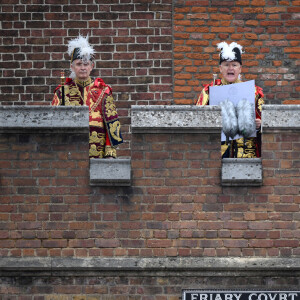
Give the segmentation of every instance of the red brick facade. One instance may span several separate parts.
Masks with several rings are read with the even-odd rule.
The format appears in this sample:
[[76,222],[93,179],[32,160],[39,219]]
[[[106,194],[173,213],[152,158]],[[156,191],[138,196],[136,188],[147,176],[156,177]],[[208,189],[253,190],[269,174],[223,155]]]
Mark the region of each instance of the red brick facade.
[[148,257],[184,257],[189,256],[222,257],[230,256],[299,257],[299,232],[298,228],[299,200],[299,156],[300,137],[298,132],[264,133],[262,150],[263,164],[263,187],[222,187],[220,183],[221,165],[219,142],[219,134],[192,133],[156,134],[151,133],[133,134],[131,163],[133,180],[131,187],[90,187],[89,182],[89,166],[87,137],[83,134],[2,134],[0,147],[1,151],[1,238],[0,255],[4,256],[121,257],[133,256]]
[[120,148],[119,155],[124,156],[130,156],[129,116],[130,106],[136,104],[171,104],[173,96],[172,91],[172,1],[124,1],[117,0],[96,2],[92,0],[77,0],[71,2],[62,0],[32,1],[28,5],[19,0],[10,0],[3,3],[0,7],[2,26],[0,30],[0,76],[4,78],[0,81],[1,105],[50,105],[54,89],[60,82],[60,74],[63,69],[68,76],[70,66],[67,51],[67,43],[70,38],[76,37],[79,33],[83,35],[89,34],[91,43],[95,46],[96,53],[96,65],[91,76],[101,76],[106,83],[112,86],[114,96],[123,128],[123,136],[126,141]]
[[[299,130],[268,132],[263,133],[262,159],[263,186],[225,187],[221,185],[222,162],[220,156],[219,133],[194,133],[131,133],[130,106],[137,104],[192,104],[200,92],[202,85],[209,82],[217,68],[218,55],[215,50],[216,43],[221,40],[240,41],[245,48],[244,63],[244,79],[254,79],[265,90],[267,104],[299,99],[299,1],[213,1],[123,1],[65,0],[34,0],[27,4],[19,0],[10,0],[0,6],[1,13],[0,80],[1,105],[49,105],[61,70],[70,68],[65,46],[69,38],[88,33],[99,55],[93,76],[101,76],[113,89],[123,128],[124,144],[120,147],[119,156],[131,157],[132,185],[120,187],[91,186],[89,180],[88,135],[83,133],[0,132],[0,256],[5,259],[26,258],[61,259],[121,259],[178,259],[214,258],[269,259],[299,259],[300,149]],[[167,265],[155,266],[144,271],[141,265],[137,271],[118,269],[94,272],[84,269],[81,273],[67,267],[60,273],[52,266],[29,269],[4,269],[0,259],[0,294],[4,299],[19,300],[81,300],[104,299],[174,300],[180,298],[181,288],[298,288],[300,283],[299,268],[295,265],[292,273],[283,267],[273,272],[266,267],[262,273],[254,275],[246,269],[238,273],[235,268],[223,269],[212,275],[208,264],[196,270],[172,268],[170,273],[164,273]]]
[[128,109],[131,104],[155,102],[170,103],[172,98],[171,84],[172,62],[172,6],[171,1],[134,1],[130,3],[126,1],[102,1],[98,4],[91,0],[66,1],[51,0],[41,1],[31,1],[29,5],[19,0],[10,0],[3,3],[0,8],[2,21],[1,34],[1,74],[4,79],[1,84],[1,93],[6,96],[1,99],[1,103],[6,105],[37,104],[50,104],[54,88],[60,83],[59,77],[62,70],[68,71],[70,66],[66,46],[69,39],[76,36],[80,33],[84,35],[89,34],[90,40],[98,54],[95,58],[97,63],[92,76],[100,76],[113,87],[120,108]]
[[171,133],[133,133],[131,162],[132,172],[132,185],[127,187],[104,187],[90,186],[87,129],[77,134],[60,131],[2,132],[0,142],[1,155],[0,256],[0,293],[5,299],[34,300],[145,299],[174,300],[180,298],[182,288],[199,288],[248,289],[259,288],[296,289],[299,285],[299,170],[300,137],[299,130],[269,130],[264,133],[262,150],[263,186],[226,187],[221,185],[220,135],[218,131],[197,133],[176,131]]
[[242,76],[243,80],[255,79],[256,83],[264,89],[267,103],[280,104],[286,100],[300,100],[299,91],[299,56],[299,28],[300,22],[299,18],[300,6],[299,1],[278,1],[258,0],[223,1],[213,0],[181,1],[175,1],[174,16],[174,104],[190,104],[194,103],[204,84],[210,83],[213,78],[212,73],[219,73],[218,66],[218,53],[216,49],[216,44],[222,41],[234,41],[240,43],[244,48]]

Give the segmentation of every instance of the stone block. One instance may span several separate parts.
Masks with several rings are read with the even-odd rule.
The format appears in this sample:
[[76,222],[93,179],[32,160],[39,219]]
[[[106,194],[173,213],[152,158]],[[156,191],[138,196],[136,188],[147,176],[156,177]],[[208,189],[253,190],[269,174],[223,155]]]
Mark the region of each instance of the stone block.
[[133,133],[141,133],[145,132],[150,133],[178,133],[176,132],[185,133],[201,133],[205,134],[210,133],[221,133],[222,124],[221,115],[221,109],[217,106],[199,106],[181,105],[167,106],[161,105],[137,106],[135,105],[131,107],[131,127]]
[[262,105],[262,131],[263,133],[280,131],[284,130],[285,131],[290,131],[294,132],[296,131],[300,131],[300,105],[292,104],[294,105]]
[[262,185],[262,162],[260,158],[226,158],[222,160],[222,175],[221,181],[223,186],[258,186]]
[[51,132],[56,131],[63,132],[65,131],[79,133],[88,133],[89,123],[88,107],[82,106],[15,106],[0,106],[0,132],[15,132],[13,133],[21,132],[44,131]]
[[131,159],[90,159],[90,185],[105,186],[131,186]]

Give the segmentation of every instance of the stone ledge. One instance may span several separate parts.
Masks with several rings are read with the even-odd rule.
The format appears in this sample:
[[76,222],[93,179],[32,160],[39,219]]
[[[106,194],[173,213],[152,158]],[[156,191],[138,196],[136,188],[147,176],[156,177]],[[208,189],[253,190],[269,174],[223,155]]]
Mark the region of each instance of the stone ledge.
[[179,133],[177,132],[186,133],[201,133],[205,134],[210,133],[221,133],[222,126],[221,113],[221,109],[217,106],[202,106],[180,105],[167,106],[163,105],[144,105],[140,106],[134,105],[131,108],[131,127],[133,133]]
[[197,257],[179,258],[144,258],[136,257],[130,258],[126,257],[122,258],[85,258],[33,257],[24,258],[12,257],[1,257],[0,262],[0,271],[70,271],[74,270],[79,271],[139,271],[162,271],[166,270],[171,271],[198,271],[232,271],[230,270],[242,271],[300,271],[300,258],[253,258],[249,257],[245,258],[201,258]]
[[90,159],[90,185],[95,186],[131,186],[131,159]]
[[239,158],[241,159],[233,158],[226,158],[222,160],[222,175],[221,182],[223,186],[262,186],[262,160],[259,158]]
[[300,105],[262,105],[262,133],[270,132],[283,131],[281,130],[288,131],[300,131]]
[[23,132],[31,132],[35,131],[42,132],[62,132],[88,133],[89,123],[88,107],[82,106],[8,106],[0,106],[0,132],[16,132],[14,133]]

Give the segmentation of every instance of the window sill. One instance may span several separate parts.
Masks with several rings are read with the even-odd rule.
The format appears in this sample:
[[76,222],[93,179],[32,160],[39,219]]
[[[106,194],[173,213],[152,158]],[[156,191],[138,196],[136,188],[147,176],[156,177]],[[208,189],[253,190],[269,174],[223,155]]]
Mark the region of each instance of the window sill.
[[90,159],[90,186],[131,186],[131,159]]
[[239,158],[241,159],[233,158],[226,158],[222,160],[222,175],[221,180],[222,186],[262,186],[262,162],[261,158]]

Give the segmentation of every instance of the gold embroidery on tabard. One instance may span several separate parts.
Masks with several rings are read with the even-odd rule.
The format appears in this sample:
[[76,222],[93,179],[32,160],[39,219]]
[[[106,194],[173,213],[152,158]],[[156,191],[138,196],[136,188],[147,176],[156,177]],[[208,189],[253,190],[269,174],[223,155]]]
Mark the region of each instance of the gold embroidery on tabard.
[[81,106],[79,102],[80,101],[73,100],[69,102],[69,106]]
[[231,147],[227,144],[221,144],[221,153],[222,157],[223,155],[226,151],[228,148],[229,147]]
[[208,94],[204,91],[203,92],[203,96],[202,105],[207,105],[208,104],[209,98]]
[[103,158],[104,155],[104,151],[100,148],[102,147],[96,147],[96,145],[92,144],[90,146],[89,152],[89,156],[95,156],[101,158]]
[[261,113],[262,107],[262,106],[264,103],[264,102],[263,98],[259,98],[261,99],[258,99],[258,108]]
[[94,99],[95,98],[91,95],[99,93],[97,92],[99,91],[95,88],[92,88],[90,91],[89,100],[90,101],[89,106],[93,106],[95,104]]
[[92,143],[100,143],[102,145],[106,144],[105,143],[105,134],[101,133],[97,133],[96,131],[92,131],[92,133],[90,135],[89,142]]
[[66,94],[69,95],[68,100],[67,98],[66,104],[70,106],[80,106],[80,97],[79,92],[76,87],[72,86],[68,86],[68,90],[67,90]]
[[256,155],[255,150],[251,149],[245,149],[245,152],[243,148],[238,148],[238,151],[237,158],[256,158]]
[[[89,94],[91,87],[92,89],[93,84],[91,79],[90,77],[87,81],[83,81],[77,80],[74,81],[77,89],[78,90],[78,94],[80,98],[80,99],[85,106],[86,104],[87,98]],[[84,96],[83,98],[79,88],[78,83],[83,89]]]
[[93,119],[100,118],[101,118],[101,114],[100,111],[96,111],[95,113],[95,111],[91,111],[91,113],[90,114]]
[[92,83],[92,79],[89,77],[86,81],[82,81],[76,78],[74,81],[76,85],[77,84],[78,84],[82,87],[86,87]]
[[103,128],[104,126],[103,122],[98,121],[96,120],[92,120],[94,121],[90,121],[89,124],[90,126],[94,126],[98,127]]
[[106,113],[108,117],[115,116],[117,114],[115,105],[113,103],[113,98],[112,96],[108,96],[106,99],[106,105],[105,103]]
[[69,93],[71,97],[75,96],[79,96],[79,90],[75,87],[71,87],[71,89],[69,89]]
[[244,139],[242,138],[240,138],[236,140],[238,150],[237,157],[238,158],[254,158],[256,157],[255,138],[247,138],[246,141],[244,150]]
[[114,123],[110,124],[109,125],[110,128],[109,128],[111,136],[116,140],[120,142],[121,141],[123,140],[120,137],[120,127],[121,125],[119,121],[115,121]]
[[[64,85],[65,100],[65,105],[68,106],[70,105],[69,94],[69,87],[68,85]],[[61,97],[60,96],[60,101],[62,101]]]
[[110,146],[106,146],[105,149],[105,157],[109,156],[112,157],[116,157],[116,149]]

